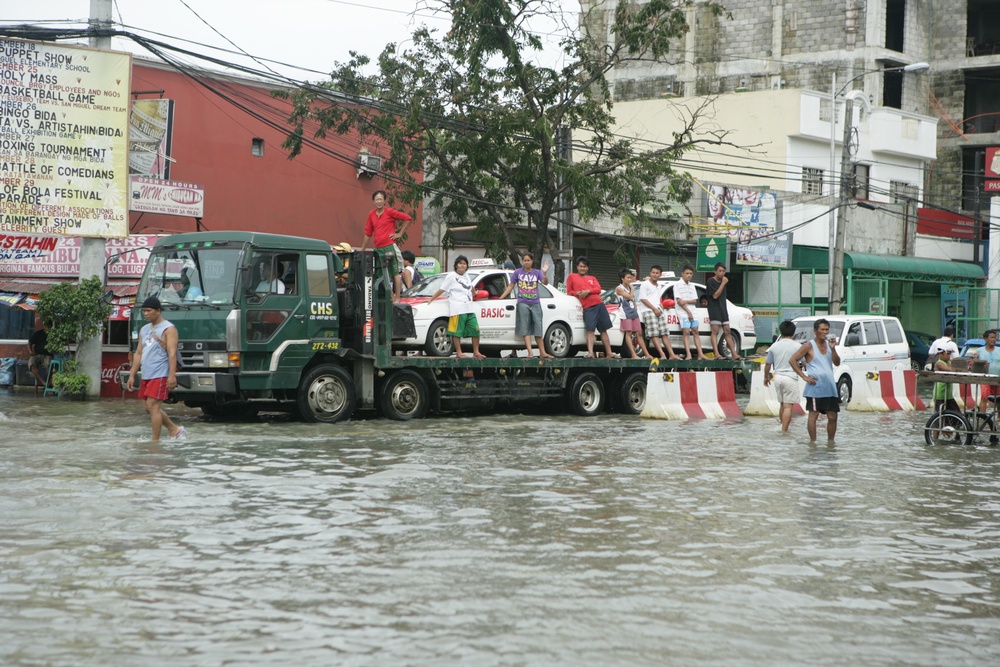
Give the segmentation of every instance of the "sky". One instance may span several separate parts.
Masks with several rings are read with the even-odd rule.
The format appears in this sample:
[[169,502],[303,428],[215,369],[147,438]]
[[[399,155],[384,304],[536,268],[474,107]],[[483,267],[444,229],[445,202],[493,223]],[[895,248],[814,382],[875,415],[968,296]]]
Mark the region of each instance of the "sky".
[[[445,31],[449,25],[419,0],[257,0],[113,0],[113,20],[144,36],[173,43],[191,50],[261,69],[261,65],[237,54],[208,50],[201,43],[289,64],[294,68],[267,62],[269,67],[295,79],[317,80],[333,69],[337,61],[347,61],[352,50],[375,58],[389,41],[405,46],[414,29],[422,24]],[[0,24],[38,23],[53,27],[67,25],[67,21],[85,21],[90,11],[90,0],[3,0]],[[550,19],[538,23],[535,29],[547,42],[547,66],[557,64],[559,26]],[[576,26],[579,3],[575,0],[558,0],[555,6],[562,6],[567,24]],[[116,39],[112,48],[144,55],[140,47],[130,40]],[[151,32],[200,43],[183,43]]]

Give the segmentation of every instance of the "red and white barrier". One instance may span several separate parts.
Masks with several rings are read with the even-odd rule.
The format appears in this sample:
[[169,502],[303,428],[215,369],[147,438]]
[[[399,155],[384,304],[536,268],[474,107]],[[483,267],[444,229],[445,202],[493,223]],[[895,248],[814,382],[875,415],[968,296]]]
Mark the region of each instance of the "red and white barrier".
[[907,369],[852,374],[853,390],[851,400],[847,406],[847,410],[868,412],[903,411],[923,410],[927,408],[917,393],[916,371]]
[[741,417],[742,413],[735,400],[735,388],[732,371],[706,372],[683,371],[681,372],[652,372],[648,374],[646,400],[641,416],[647,418],[674,420],[682,420],[696,418],[709,418],[720,419]]
[[[771,416],[776,417],[780,416],[780,404],[773,381],[768,386],[764,385],[764,373],[762,369],[753,372],[751,377],[749,402],[742,412],[746,416]],[[800,401],[792,407],[793,414],[805,415],[805,400],[801,396],[805,383],[801,378],[797,378],[800,394]]]
[[971,410],[976,403],[980,400],[982,388],[979,384],[952,384],[953,395],[956,401],[961,408]]

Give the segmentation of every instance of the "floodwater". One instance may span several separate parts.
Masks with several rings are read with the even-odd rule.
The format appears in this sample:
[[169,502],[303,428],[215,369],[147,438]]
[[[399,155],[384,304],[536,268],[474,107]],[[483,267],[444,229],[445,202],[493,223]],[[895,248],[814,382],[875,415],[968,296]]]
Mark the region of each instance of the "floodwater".
[[170,406],[189,433],[187,440],[148,443],[148,422],[137,401],[69,402],[0,393],[0,664],[7,666],[424,665],[756,665],[995,665],[1000,663],[1000,448],[923,445],[924,414],[843,414],[837,447],[806,445],[804,418],[794,421],[795,436],[779,437],[776,420],[665,422],[626,417],[514,416],[438,418],[416,422],[356,421],[330,427],[277,420],[248,424],[204,421],[198,412]]

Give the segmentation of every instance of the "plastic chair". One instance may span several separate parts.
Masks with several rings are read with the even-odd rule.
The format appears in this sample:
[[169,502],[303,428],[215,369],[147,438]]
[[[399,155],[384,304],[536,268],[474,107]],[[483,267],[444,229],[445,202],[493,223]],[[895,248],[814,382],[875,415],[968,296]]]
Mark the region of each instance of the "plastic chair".
[[46,384],[43,393],[43,397],[50,395],[60,396],[62,391],[51,386],[52,377],[54,372],[64,372],[64,358],[60,356],[55,356],[50,362],[46,379]]

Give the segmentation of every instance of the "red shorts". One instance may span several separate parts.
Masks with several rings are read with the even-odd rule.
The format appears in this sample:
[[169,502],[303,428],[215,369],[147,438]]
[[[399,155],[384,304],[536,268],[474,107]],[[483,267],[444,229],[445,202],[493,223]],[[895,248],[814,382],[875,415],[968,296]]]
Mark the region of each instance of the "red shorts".
[[981,396],[984,400],[994,396],[1000,396],[1000,386],[988,385],[982,385],[981,388]]
[[140,386],[138,394],[138,398],[153,398],[160,401],[166,400],[169,395],[169,391],[166,377],[161,377],[148,380],[142,380]]

